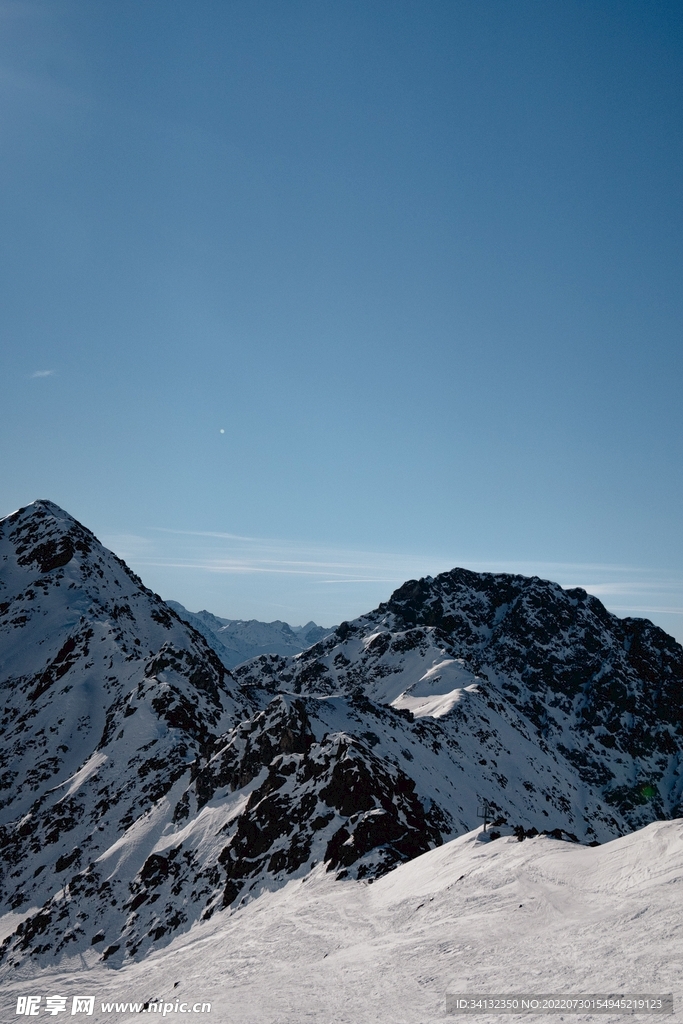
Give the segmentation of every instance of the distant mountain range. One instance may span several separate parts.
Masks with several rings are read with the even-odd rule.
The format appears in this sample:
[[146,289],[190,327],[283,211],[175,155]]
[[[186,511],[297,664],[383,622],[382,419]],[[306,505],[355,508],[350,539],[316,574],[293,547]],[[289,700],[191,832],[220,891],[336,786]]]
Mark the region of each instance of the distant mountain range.
[[336,877],[370,880],[475,827],[486,800],[495,835],[549,834],[583,843],[604,841],[658,820],[682,815],[683,647],[646,619],[618,619],[585,591],[509,574],[477,574],[460,569],[405,584],[377,609],[320,637],[305,651],[264,653],[229,670],[223,660],[271,643],[271,635],[300,646],[306,640],[285,624],[263,624],[233,623],[166,604],[84,527],[53,503],[39,500],[0,521],[0,899],[16,924],[0,948],[3,970],[31,961],[42,966],[74,955],[115,966],[140,958],[199,921],[229,911],[322,865]]
[[185,621],[189,623],[202,634],[219,656],[226,667],[230,669],[262,654],[296,655],[334,631],[335,627],[324,628],[311,621],[303,626],[291,626],[287,623],[279,620],[267,623],[256,620],[236,620],[221,618],[205,610],[194,613],[190,612],[180,603],[168,599],[167,604]]

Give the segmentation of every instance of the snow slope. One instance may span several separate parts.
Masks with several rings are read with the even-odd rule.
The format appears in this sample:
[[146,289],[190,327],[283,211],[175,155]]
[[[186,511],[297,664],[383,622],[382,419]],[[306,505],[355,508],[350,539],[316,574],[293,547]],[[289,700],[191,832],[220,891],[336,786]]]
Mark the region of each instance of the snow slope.
[[[58,971],[17,972],[4,984],[0,1005],[10,1021],[18,993],[95,994],[98,1010],[92,1019],[104,1022],[140,1019],[131,1015],[101,1012],[101,1003],[111,1000],[211,1001],[211,1020],[221,1024],[297,1024],[304,1021],[344,1024],[428,1024],[458,1017],[445,1017],[446,994],[540,994],[675,993],[674,1014],[661,1019],[683,1021],[683,924],[680,912],[683,889],[683,821],[660,822],[594,849],[541,837],[520,842],[513,838],[484,843],[478,829],[400,866],[371,885],[335,881],[321,868],[275,892],[267,892],[241,909],[199,925],[144,961],[113,972],[101,966],[93,952],[64,962]],[[532,1020],[597,1020],[619,1022],[634,1018],[620,1013],[607,1015],[535,1015]],[[508,1018],[482,1013],[474,1018],[484,1024]]]

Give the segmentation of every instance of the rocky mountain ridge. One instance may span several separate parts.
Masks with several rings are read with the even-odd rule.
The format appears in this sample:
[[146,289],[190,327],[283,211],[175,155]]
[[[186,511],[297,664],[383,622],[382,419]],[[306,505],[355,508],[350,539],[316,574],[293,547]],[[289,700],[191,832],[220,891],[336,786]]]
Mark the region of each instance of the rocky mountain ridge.
[[371,879],[476,825],[478,805],[486,798],[501,830],[542,831],[596,843],[681,812],[683,729],[683,648],[649,622],[617,619],[586,593],[523,577],[455,571],[405,584],[384,604],[295,655],[265,654],[229,672],[203,635],[152,592],[87,530],[51,502],[39,501],[0,521],[0,779],[0,892],[4,909],[21,918],[0,949],[5,969],[28,958],[40,963],[78,952],[115,966],[141,957],[199,919],[235,910],[263,890],[306,875],[320,862],[341,878]]
[[[448,714],[454,707],[467,680],[521,716],[541,749],[556,751],[575,768],[584,785],[600,787],[607,803],[623,815],[631,828],[641,827],[654,817],[665,818],[681,815],[681,744],[683,737],[683,647],[647,619],[619,618],[606,610],[599,600],[579,588],[568,590],[542,579],[455,569],[436,578],[407,582],[374,612],[338,627],[336,632],[295,659],[260,659],[240,669],[238,678],[267,686],[272,678],[296,692],[349,692],[360,683],[373,698],[411,710],[416,716]],[[414,682],[407,683],[423,666],[426,671]]]

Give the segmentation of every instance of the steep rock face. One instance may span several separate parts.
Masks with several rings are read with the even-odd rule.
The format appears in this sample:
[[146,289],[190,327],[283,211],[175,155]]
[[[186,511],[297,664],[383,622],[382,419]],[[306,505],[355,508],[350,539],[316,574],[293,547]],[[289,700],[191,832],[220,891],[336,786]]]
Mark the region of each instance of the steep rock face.
[[683,746],[683,647],[648,620],[617,617],[607,611],[598,599],[577,588],[565,591],[557,585],[536,578],[472,573],[458,568],[433,580],[407,583],[379,611],[389,613],[396,624],[420,623],[438,626],[473,665],[497,680],[501,689],[549,743],[555,743],[589,782],[601,775],[606,800],[624,814],[634,827],[640,827],[653,817],[674,817],[682,814],[680,769]]
[[[311,694],[347,693],[360,684],[372,698],[443,720],[444,732],[450,732],[468,692],[479,691],[495,711],[511,721],[518,715],[538,752],[550,753],[568,779],[574,779],[578,811],[582,801],[588,818],[601,818],[617,830],[641,827],[653,819],[680,816],[683,785],[683,648],[648,620],[618,619],[582,589],[567,590],[547,581],[504,574],[478,574],[458,569],[438,577],[408,582],[374,612],[339,626],[334,634],[294,659],[262,658],[238,669],[240,683]],[[538,772],[532,772],[526,785],[537,787]],[[500,735],[500,724],[490,734]]]
[[[228,872],[223,904],[233,903],[248,881],[269,875],[288,874],[323,860],[330,870],[340,869],[338,877],[357,877],[378,877],[397,864],[442,843],[437,825],[415,794],[415,784],[399,767],[373,754],[369,744],[344,732],[325,733],[319,742],[309,728],[304,702],[294,702],[297,720],[294,730],[288,724],[279,745],[293,748],[269,761],[264,779],[250,794],[234,835],[218,859]],[[219,756],[225,765],[225,751]]]
[[200,634],[188,627],[113,554],[104,549],[92,534],[52,503],[41,501],[0,521],[0,711],[0,775],[3,783],[0,801],[0,894],[5,908],[18,912],[44,904],[73,876],[123,841],[135,823],[149,814],[190,772],[214,739],[236,720],[253,712],[255,706],[231,684],[229,674]]
[[[111,740],[114,719],[134,687],[158,685],[153,712],[157,717],[171,711],[171,692],[180,700],[177,682],[160,683],[164,668],[179,670],[193,694],[197,688],[202,694],[201,716],[207,715],[216,729],[235,712],[224,683],[228,674],[200,635],[185,626],[116,556],[102,548],[93,535],[50,502],[38,502],[0,522],[0,678],[2,682],[0,773],[3,784],[0,824],[28,811],[35,803],[82,767],[84,747],[104,749]],[[163,649],[167,654],[153,666],[149,661]]]
[[[433,580],[411,581],[396,591],[388,603],[377,610],[389,613],[398,629],[418,625],[437,626],[472,664],[491,667],[511,680],[518,679],[530,692],[552,692],[571,701],[583,695],[582,716],[589,725],[603,724],[610,732],[622,732],[635,757],[655,745],[617,720],[625,712],[640,715],[649,733],[652,726],[671,726],[675,731],[680,728],[683,690],[683,651],[676,641],[646,619],[618,618],[607,611],[598,599],[577,588],[569,590],[536,578],[474,573],[458,568]],[[510,681],[505,687],[514,694]]]

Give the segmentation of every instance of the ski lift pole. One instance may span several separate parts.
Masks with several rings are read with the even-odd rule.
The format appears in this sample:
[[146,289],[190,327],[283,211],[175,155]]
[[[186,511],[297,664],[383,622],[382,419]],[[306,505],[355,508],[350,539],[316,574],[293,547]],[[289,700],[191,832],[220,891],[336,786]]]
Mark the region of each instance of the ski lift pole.
[[487,799],[483,799],[477,810],[477,818],[483,818],[484,822],[484,826],[483,831],[486,832],[488,823],[492,815],[493,808]]

